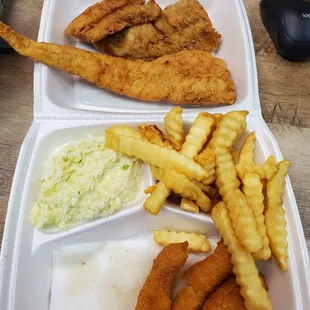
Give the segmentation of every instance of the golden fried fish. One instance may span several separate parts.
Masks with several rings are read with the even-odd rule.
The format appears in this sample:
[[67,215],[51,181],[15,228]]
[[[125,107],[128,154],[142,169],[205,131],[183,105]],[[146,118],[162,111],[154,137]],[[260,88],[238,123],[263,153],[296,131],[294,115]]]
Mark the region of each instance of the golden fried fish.
[[197,0],[180,0],[180,1],[165,8],[160,16],[154,22],[125,29],[118,33],[94,44],[97,49],[113,55],[135,59],[152,59],[177,52],[183,49],[196,50],[202,50],[211,52],[217,49],[220,41],[221,35],[216,32],[207,13]]
[[146,101],[166,101],[177,104],[207,105],[224,104],[233,104],[235,100],[235,90],[234,83],[224,61],[204,51],[192,51],[186,50],[173,54],[161,57],[151,62],[137,61],[113,57],[80,49],[70,46],[66,46],[47,43],[38,43],[20,35],[0,21],[0,36],[10,44],[19,54],[29,57],[38,62],[61,69],[72,74],[79,76],[96,85],[119,94]]
[[87,9],[72,21],[65,31],[65,33],[78,39],[93,43],[94,43],[127,27],[148,23],[156,19],[161,13],[161,9],[153,0],[144,5],[144,0],[105,0],[96,4],[95,4]]

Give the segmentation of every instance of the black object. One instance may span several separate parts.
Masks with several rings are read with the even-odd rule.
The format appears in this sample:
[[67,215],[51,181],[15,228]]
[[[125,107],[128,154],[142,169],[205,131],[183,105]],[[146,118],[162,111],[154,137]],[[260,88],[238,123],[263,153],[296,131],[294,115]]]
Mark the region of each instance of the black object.
[[278,53],[283,57],[289,60],[304,60],[310,57],[310,3],[303,0],[261,0],[260,7],[261,17],[265,27],[270,35]]
[[[11,49],[11,48],[4,40],[0,38],[0,49],[2,50],[7,49]],[[5,4],[5,0],[0,0],[0,17],[2,17],[3,9]]]

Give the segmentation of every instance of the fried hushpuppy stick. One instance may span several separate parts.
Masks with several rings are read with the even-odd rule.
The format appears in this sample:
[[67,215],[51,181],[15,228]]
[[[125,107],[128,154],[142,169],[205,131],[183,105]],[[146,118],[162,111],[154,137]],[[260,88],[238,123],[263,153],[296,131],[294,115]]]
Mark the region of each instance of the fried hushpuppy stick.
[[209,294],[225,280],[233,274],[231,259],[231,255],[229,254],[225,245],[220,241],[217,247],[212,255],[201,261],[193,265],[187,269],[183,276],[186,280],[190,281],[191,285],[195,293],[203,292],[206,297]]
[[202,310],[223,310],[221,309],[230,310],[247,310],[244,303],[244,300],[240,293],[240,288],[236,282],[235,278],[231,278],[222,284],[210,297],[206,302]]
[[178,53],[162,57],[152,62],[132,61],[91,52],[70,46],[65,46],[47,43],[38,43],[18,34],[8,26],[0,22],[0,36],[10,44],[19,54],[29,57],[38,62],[58,68],[75,75],[79,76],[96,85],[119,94],[147,101],[167,101],[172,103],[181,104],[211,105],[216,104],[233,104],[235,100],[235,91],[233,82],[224,61],[204,51],[182,51]]
[[173,310],[195,310],[200,309],[208,296],[210,294],[227,279],[233,274],[231,259],[231,257],[222,241],[220,241],[217,247],[212,255],[188,268],[182,277],[190,282],[190,288],[186,287],[179,291],[176,296],[173,303]]
[[190,286],[186,286],[177,293],[173,302],[172,309],[173,310],[199,310],[203,304],[205,300],[205,296],[195,294],[192,287]]
[[147,276],[146,281],[139,294],[135,310],[171,310],[171,299],[170,295],[173,282],[176,276],[185,263],[188,256],[187,251],[188,243],[184,242],[180,243],[171,244],[162,249],[154,261],[149,275]]

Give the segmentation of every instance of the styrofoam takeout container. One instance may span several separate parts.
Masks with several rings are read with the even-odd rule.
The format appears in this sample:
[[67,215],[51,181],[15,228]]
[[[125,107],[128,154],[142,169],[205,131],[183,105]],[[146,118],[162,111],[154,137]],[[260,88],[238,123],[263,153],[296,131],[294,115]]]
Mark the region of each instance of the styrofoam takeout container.
[[[53,232],[40,231],[33,228],[30,219],[30,211],[38,195],[40,178],[44,163],[51,151],[61,144],[82,139],[88,134],[98,135],[103,133],[105,128],[114,124],[128,124],[134,126],[141,123],[154,123],[162,127],[164,114],[170,109],[171,105],[144,103],[128,99],[97,88],[70,75],[36,63],[35,68],[34,121],[23,143],[17,165],[11,191],[1,254],[0,277],[0,310],[48,310],[55,290],[55,280],[51,297],[53,260],[59,261],[60,253],[66,253],[72,249],[86,249],[93,244],[100,244],[101,248],[108,249],[111,245],[122,250],[130,243],[142,252],[156,254],[160,249],[152,241],[152,228],[191,231],[205,233],[211,241],[213,249],[220,238],[209,215],[203,214],[194,215],[184,212],[169,201],[157,217],[153,217],[143,210],[142,204],[145,197],[142,193],[135,201],[113,216],[93,221],[71,229],[67,231]],[[223,42],[216,55],[225,59],[236,83],[238,95],[236,105],[212,108],[186,107],[184,111],[184,117],[187,128],[199,111],[222,112],[245,109],[249,110],[247,133],[255,129],[257,138],[255,159],[261,164],[269,155],[274,155],[278,161],[282,159],[278,144],[262,118],[258,92],[256,67],[251,34],[243,3],[238,0],[211,0],[201,2],[208,11],[215,27],[223,36]],[[265,276],[269,289],[269,294],[275,310],[309,310],[309,259],[298,210],[290,182],[287,177],[284,205],[286,212],[289,248],[289,269],[285,272],[280,272],[274,261],[259,263],[258,267]],[[96,1],[90,0],[46,0],[44,4],[38,41],[44,41],[82,46],[82,44],[65,36],[62,32],[74,16]],[[140,263],[135,265],[134,259],[128,259],[128,265],[122,267],[122,275],[133,270],[146,276],[150,265]],[[98,294],[97,308],[104,310],[105,294],[114,294],[119,297],[115,291],[101,290]],[[134,292],[121,292],[131,300],[131,305],[126,304],[127,309],[133,309],[136,296],[141,286],[138,282]],[[145,187],[154,183],[148,166],[144,164],[143,177]],[[111,271],[110,277],[105,277],[105,283],[116,283],[124,278]],[[115,298],[115,305],[109,305],[109,309],[119,310],[124,308],[117,301],[122,298]],[[163,7],[174,2],[165,0],[157,2]],[[150,254],[139,257],[150,262]],[[86,280],[80,277],[78,283]]]
[[[166,103],[152,103],[130,99],[99,88],[79,78],[58,70],[42,65],[36,65],[35,70],[35,86],[36,92],[35,109],[38,116],[54,115],[59,118],[59,113],[73,115],[97,114],[89,111],[102,111],[112,113],[164,113],[169,111],[172,106]],[[258,94],[255,58],[253,51],[251,33],[243,6],[238,0],[200,0],[201,4],[205,7],[217,31],[223,35],[219,50],[214,54],[226,61],[236,85],[238,92],[234,109],[246,109],[260,113],[260,105],[258,99]],[[64,36],[64,30],[75,16],[97,1],[93,0],[46,0],[43,9],[41,24],[38,40],[60,44],[66,44],[90,50],[95,50],[91,45],[82,43],[69,36]],[[165,7],[177,1],[171,0],[158,0],[158,4]],[[187,112],[196,112],[199,108],[192,106],[187,106]],[[223,112],[230,111],[230,106],[218,108]],[[89,112],[80,113],[79,109],[83,109]]]

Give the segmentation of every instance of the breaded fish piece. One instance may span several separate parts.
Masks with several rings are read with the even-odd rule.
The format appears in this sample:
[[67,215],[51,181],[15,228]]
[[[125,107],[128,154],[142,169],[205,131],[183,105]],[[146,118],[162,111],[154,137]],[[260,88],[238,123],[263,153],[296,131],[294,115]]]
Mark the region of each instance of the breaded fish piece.
[[235,90],[233,81],[224,61],[204,51],[190,51],[186,50],[170,55],[162,57],[151,62],[137,61],[132,61],[91,52],[73,47],[46,43],[38,43],[20,35],[3,23],[0,23],[0,36],[12,46],[19,54],[29,57],[38,62],[61,69],[72,74],[79,76],[96,85],[119,94],[147,101],[166,101],[178,104],[212,105],[217,104],[233,104],[235,100]]
[[197,310],[201,308],[209,295],[228,278],[233,275],[231,257],[222,241],[220,242],[212,255],[188,268],[182,277],[190,282],[190,288],[186,287],[179,291],[176,296],[173,303],[173,310]]
[[161,16],[152,23],[142,25],[126,29],[114,35],[96,43],[95,46],[98,50],[103,51],[109,54],[123,57],[139,59],[152,59],[177,52],[183,49],[196,49],[211,52],[217,49],[220,41],[221,35],[216,32],[207,13],[197,0],[180,0],[180,1],[165,8],[162,12]]
[[139,25],[143,24],[148,23],[156,19],[161,13],[161,9],[159,5],[154,2],[150,2],[144,5],[135,5],[127,6],[118,10],[112,14],[108,16],[102,20],[93,28],[88,31],[84,34],[86,41],[93,43],[97,42],[108,36],[120,31],[127,27]]
[[65,33],[74,37],[78,39],[83,40],[83,34],[91,29],[99,23],[103,19],[117,10],[129,5],[140,5],[144,4],[144,0],[105,0],[95,4],[88,8],[73,20],[70,24],[65,31]]
[[170,295],[173,282],[176,276],[185,263],[188,256],[187,251],[188,243],[184,242],[180,243],[171,244],[162,249],[154,261],[151,271],[146,280],[146,281],[139,294],[137,303],[135,309],[138,310],[171,310],[171,299]]
[[[153,1],[143,5],[144,1],[136,0],[137,4],[132,0],[132,4],[126,5],[115,10],[111,9],[111,12],[100,19],[96,18],[96,22],[86,24],[81,27],[82,22],[84,18],[83,14],[88,16],[92,13],[87,14],[88,9],[74,20],[68,27],[64,33],[69,34],[79,39],[92,43],[94,43],[127,27],[148,23],[156,19],[161,13],[161,8]],[[101,4],[104,13],[106,7],[111,8],[108,4],[114,5],[114,2],[110,0],[106,0],[101,3],[93,5],[95,6]],[[75,26],[76,23],[79,26]]]
[[222,309],[229,310],[247,310],[244,303],[244,300],[240,293],[240,288],[236,282],[235,278],[231,278],[222,284],[210,297],[206,302],[202,310],[224,310]]

